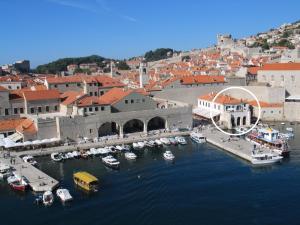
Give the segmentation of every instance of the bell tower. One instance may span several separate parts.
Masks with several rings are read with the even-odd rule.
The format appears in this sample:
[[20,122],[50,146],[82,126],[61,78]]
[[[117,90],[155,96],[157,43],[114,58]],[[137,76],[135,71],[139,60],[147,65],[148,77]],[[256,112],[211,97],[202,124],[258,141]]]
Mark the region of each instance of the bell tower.
[[145,62],[141,62],[139,66],[139,76],[140,88],[141,88],[145,87],[143,86],[149,83],[148,68],[147,63]]

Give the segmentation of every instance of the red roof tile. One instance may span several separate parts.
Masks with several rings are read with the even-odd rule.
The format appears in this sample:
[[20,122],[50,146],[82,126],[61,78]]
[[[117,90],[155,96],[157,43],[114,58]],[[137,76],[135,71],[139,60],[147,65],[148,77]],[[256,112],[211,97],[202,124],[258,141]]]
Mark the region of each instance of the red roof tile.
[[269,70],[273,71],[278,70],[300,70],[300,63],[274,63],[270,64],[265,64],[258,70]]
[[59,100],[60,99],[60,95],[59,91],[55,89],[50,89],[52,90],[47,90],[29,91],[23,91],[24,100],[25,98],[28,101],[45,100],[55,99]]
[[[230,104],[237,105],[235,104],[247,103],[241,99],[234,98],[228,95],[224,95],[220,94],[215,100],[216,103],[223,104]],[[209,101],[213,101],[216,95],[216,93],[208,93],[210,94],[203,95],[198,97],[198,99]]]

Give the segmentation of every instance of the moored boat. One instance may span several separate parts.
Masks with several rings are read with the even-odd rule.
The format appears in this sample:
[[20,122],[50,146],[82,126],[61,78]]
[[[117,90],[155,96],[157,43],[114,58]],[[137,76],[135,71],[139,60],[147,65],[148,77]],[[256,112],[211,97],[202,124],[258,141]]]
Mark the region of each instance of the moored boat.
[[54,200],[54,197],[52,192],[51,191],[47,191],[43,193],[42,199],[43,203],[45,206],[49,206],[53,204]]
[[174,160],[175,158],[175,157],[171,151],[168,150],[163,153],[163,157],[167,160]]
[[63,158],[62,158],[60,153],[51,153],[51,159],[54,161],[59,162],[63,160]]
[[120,162],[112,156],[110,155],[107,156],[102,158],[102,162],[107,166],[114,169],[118,169],[120,165]]
[[6,179],[8,180],[7,181],[11,188],[17,191],[23,191],[23,192],[27,189],[28,185],[28,183],[27,179],[23,176],[19,176],[15,173],[14,173]]
[[160,138],[160,140],[163,144],[168,145],[170,145],[171,144],[169,139],[167,138]]
[[61,200],[63,202],[72,201],[73,199],[73,198],[70,193],[69,190],[63,188],[59,188],[58,190],[57,188],[56,194]]
[[197,143],[204,143],[206,142],[206,138],[207,137],[203,136],[203,134],[195,132],[192,132],[190,135],[191,139]]
[[273,164],[281,161],[283,157],[276,154],[270,153],[261,153],[253,152],[251,155],[251,163],[255,165],[264,165]]
[[176,139],[172,137],[170,138],[169,139],[170,143],[173,145],[177,145],[178,143]]
[[79,187],[86,191],[91,192],[97,192],[98,190],[98,188],[99,182],[97,178],[89,173],[84,171],[80,171],[73,174],[73,179],[75,184]]
[[133,160],[135,160],[137,157],[135,153],[131,152],[126,152],[124,155],[126,159]]
[[8,177],[12,174],[11,167],[9,165],[5,164],[0,164],[0,180],[4,179]]
[[38,164],[36,160],[35,160],[33,156],[27,155],[23,157],[22,156],[23,161],[34,166],[36,166]]
[[174,138],[176,139],[176,140],[179,144],[183,145],[186,145],[187,143],[185,138],[183,137],[178,136]]
[[156,138],[155,143],[157,146],[162,146],[164,144],[158,139],[157,140]]

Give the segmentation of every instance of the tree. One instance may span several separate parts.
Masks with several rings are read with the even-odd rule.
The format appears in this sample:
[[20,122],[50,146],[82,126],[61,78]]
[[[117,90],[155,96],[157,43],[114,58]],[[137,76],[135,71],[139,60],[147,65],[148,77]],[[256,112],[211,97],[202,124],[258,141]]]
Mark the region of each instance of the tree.
[[173,51],[174,53],[173,49],[167,48],[159,48],[153,51],[151,50],[147,52],[146,52],[144,57],[147,62],[156,61],[163,59],[165,59],[169,57],[172,57],[173,55]]
[[130,68],[126,62],[127,61],[118,61],[120,62],[116,63],[117,69],[120,70],[129,70]]

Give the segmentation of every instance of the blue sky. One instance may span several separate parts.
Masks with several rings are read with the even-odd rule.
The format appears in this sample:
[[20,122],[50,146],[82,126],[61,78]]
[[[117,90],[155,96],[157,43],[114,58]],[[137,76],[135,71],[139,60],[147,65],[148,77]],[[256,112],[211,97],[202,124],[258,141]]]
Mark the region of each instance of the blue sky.
[[246,36],[278,26],[286,22],[293,22],[300,19],[299,11],[300,7],[300,0],[287,0],[283,2],[269,0],[231,1],[212,0],[208,1],[191,0],[84,0],[0,0],[1,37],[0,42],[0,64],[10,63],[19,59],[30,59],[33,67],[37,65],[58,59],[63,57],[84,56],[93,54],[120,59],[133,56],[140,55],[151,49],[162,47],[168,47],[180,50],[205,47],[214,44],[218,33],[230,33],[237,38]]

